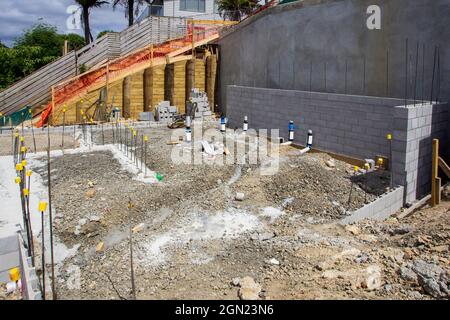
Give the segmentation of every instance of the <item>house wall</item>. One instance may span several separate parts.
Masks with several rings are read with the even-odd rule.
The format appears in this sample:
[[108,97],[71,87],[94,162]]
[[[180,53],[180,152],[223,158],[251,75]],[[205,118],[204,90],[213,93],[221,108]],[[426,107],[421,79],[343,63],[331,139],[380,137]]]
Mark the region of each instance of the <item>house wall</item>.
[[184,11],[180,10],[180,0],[170,0],[168,1],[164,1],[164,16],[181,17],[194,17],[198,19],[213,20],[223,20],[218,13],[214,13],[214,0],[205,0],[205,12]]

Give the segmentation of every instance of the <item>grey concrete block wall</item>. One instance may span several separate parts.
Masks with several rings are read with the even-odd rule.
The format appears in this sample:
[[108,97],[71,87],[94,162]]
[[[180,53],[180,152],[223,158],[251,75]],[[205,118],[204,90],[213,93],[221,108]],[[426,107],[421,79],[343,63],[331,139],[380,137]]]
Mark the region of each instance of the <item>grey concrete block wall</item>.
[[386,138],[387,133],[391,133],[394,122],[393,115],[394,106],[403,103],[400,99],[359,96],[275,89],[228,86],[228,110],[229,126],[233,128],[241,128],[244,116],[248,116],[249,127],[257,129],[280,129],[280,136],[288,138],[288,122],[293,119],[296,128],[294,142],[302,145],[306,145],[307,131],[312,129],[314,137],[314,147],[323,150],[359,158],[373,158],[378,155],[389,156],[389,144]]
[[404,105],[404,100],[400,99],[299,91],[235,86],[227,86],[227,114],[229,121],[228,126],[232,128],[242,128],[244,116],[248,116],[249,128],[260,129],[279,129],[282,137],[288,138],[288,122],[293,119],[296,128],[294,142],[302,145],[306,145],[307,131],[311,128],[314,138],[313,147],[322,150],[363,159],[383,156],[390,158],[390,145],[385,136],[389,133],[393,134],[392,147],[392,169],[395,185],[404,186],[404,202],[411,202],[428,192],[430,187],[431,161],[431,142],[433,138],[439,138],[442,152],[446,151],[449,113],[447,104]]
[[[440,96],[443,101],[450,101],[450,4],[450,0],[305,0],[270,8],[244,21],[218,40],[220,47],[220,71],[218,104],[226,112],[226,89],[228,85],[234,85],[309,91],[311,86],[312,91],[404,98],[406,83],[408,97],[423,97],[430,99],[435,45],[440,47],[441,73],[441,85]],[[367,9],[371,5],[379,5],[381,9],[381,30],[370,30],[366,27]],[[418,79],[415,95],[414,80],[416,57],[419,61]],[[406,38],[410,39],[408,61],[405,61]],[[422,74],[422,57],[425,57],[425,73]],[[435,78],[434,97],[438,91]],[[419,54],[416,56],[416,47],[419,41]],[[405,75],[406,67],[408,71],[408,82]],[[425,44],[425,54],[421,51]]]

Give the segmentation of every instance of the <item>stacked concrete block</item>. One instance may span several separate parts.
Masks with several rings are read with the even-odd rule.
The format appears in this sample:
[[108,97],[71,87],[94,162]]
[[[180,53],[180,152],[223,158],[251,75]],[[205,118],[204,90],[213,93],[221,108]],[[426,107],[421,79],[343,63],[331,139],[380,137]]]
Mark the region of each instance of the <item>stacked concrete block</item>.
[[353,212],[347,217],[339,221],[343,224],[347,224],[352,223],[368,218],[376,220],[383,220],[387,218],[399,210],[403,205],[403,201],[404,187],[397,187],[396,189],[385,194],[384,194],[374,201]]
[[139,114],[139,121],[155,121],[155,119],[153,113],[154,112],[142,112],[140,113]]
[[156,108],[156,120],[160,122],[172,122],[174,119],[177,113],[177,107],[173,106],[170,106],[170,101],[161,101]]
[[208,97],[206,93],[201,91],[197,88],[195,88],[191,90],[191,92],[190,96],[192,103],[197,103],[197,108],[195,114],[195,118],[202,118],[205,116],[211,116],[212,114],[208,101]]

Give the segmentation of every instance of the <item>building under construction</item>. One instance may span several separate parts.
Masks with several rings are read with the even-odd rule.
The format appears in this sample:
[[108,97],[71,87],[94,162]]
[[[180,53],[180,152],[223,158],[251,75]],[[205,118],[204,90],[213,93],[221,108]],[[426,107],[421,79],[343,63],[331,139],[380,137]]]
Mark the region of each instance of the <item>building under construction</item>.
[[[10,213],[0,231],[5,250],[0,251],[0,282],[9,283],[9,291],[16,292],[19,276],[24,299],[225,299],[313,299],[317,298],[402,299],[448,298],[448,220],[446,195],[450,176],[448,145],[450,136],[448,101],[450,97],[450,18],[448,0],[308,0],[300,1],[270,1],[240,22],[150,16],[120,33],[109,33],[82,49],[70,52],[0,93],[0,111],[3,115],[0,166],[9,195],[4,200]],[[31,217],[40,202],[48,201],[50,208],[39,206],[42,215]],[[20,274],[8,282],[17,266]],[[423,246],[412,242],[411,238],[422,240]],[[423,285],[424,276],[434,285]]]

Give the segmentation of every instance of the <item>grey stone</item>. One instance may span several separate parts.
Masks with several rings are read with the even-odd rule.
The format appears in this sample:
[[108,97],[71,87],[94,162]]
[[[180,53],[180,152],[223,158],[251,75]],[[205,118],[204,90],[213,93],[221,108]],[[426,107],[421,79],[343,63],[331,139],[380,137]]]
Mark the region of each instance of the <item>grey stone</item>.
[[400,226],[390,230],[389,233],[392,235],[402,235],[410,232],[414,230],[414,228],[408,225],[404,225]]
[[419,285],[421,285],[425,292],[436,298],[441,298],[449,296],[448,285],[448,276],[445,270],[436,264],[428,263],[422,260],[416,260],[413,265],[412,270],[417,273]]
[[416,283],[418,280],[417,274],[409,268],[407,267],[401,267],[399,270],[399,274],[402,279],[406,281]]

